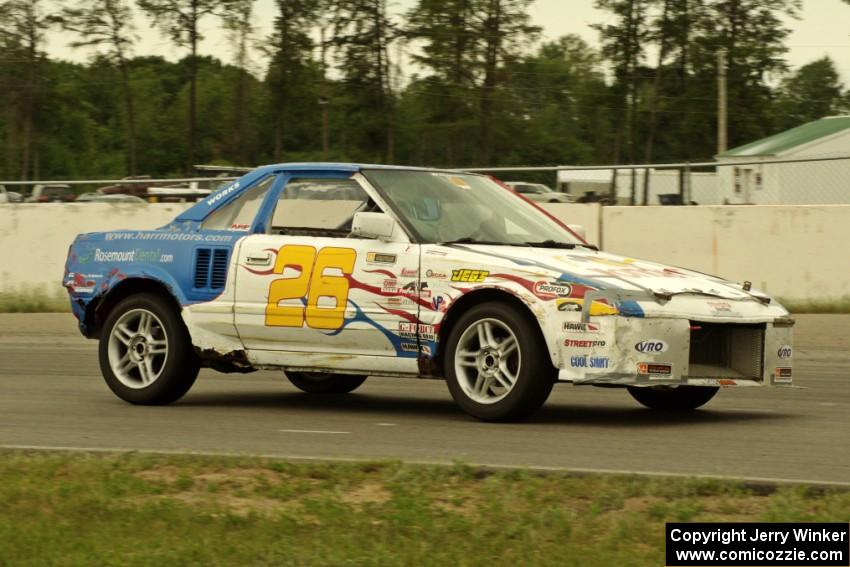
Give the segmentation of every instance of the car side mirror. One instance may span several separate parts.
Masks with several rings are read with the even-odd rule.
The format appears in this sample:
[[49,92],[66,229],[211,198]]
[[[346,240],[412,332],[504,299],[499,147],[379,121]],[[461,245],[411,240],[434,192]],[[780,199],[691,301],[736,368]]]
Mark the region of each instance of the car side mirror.
[[392,240],[394,235],[397,235],[399,230],[398,223],[391,217],[385,213],[377,212],[358,212],[353,216],[351,233],[355,236],[363,238],[378,239],[384,241],[388,241]]
[[582,225],[568,225],[569,229],[576,234],[586,241],[587,240],[585,227]]

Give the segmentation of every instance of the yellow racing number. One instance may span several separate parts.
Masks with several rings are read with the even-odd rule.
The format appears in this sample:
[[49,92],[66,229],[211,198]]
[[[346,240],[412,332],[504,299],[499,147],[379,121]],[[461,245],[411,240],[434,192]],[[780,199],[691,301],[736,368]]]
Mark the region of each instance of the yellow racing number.
[[268,303],[266,309],[266,326],[302,327],[304,319],[304,307],[289,305],[283,306],[279,305],[281,301],[303,298],[309,292],[310,277],[316,257],[316,250],[313,246],[293,245],[285,245],[279,249],[273,273],[282,275],[287,267],[298,270],[298,275],[294,277],[276,279],[270,284]]
[[[349,293],[349,281],[345,276],[352,273],[356,257],[356,250],[348,248],[327,247],[320,250],[314,266],[306,310],[306,320],[308,326],[318,329],[336,329],[342,326]],[[320,299],[332,299],[335,303],[331,306],[320,306]]]
[[[266,326],[302,327],[306,317],[306,322],[309,327],[319,329],[336,329],[342,326],[349,293],[349,282],[346,276],[352,273],[356,258],[356,250],[348,248],[326,247],[317,252],[314,247],[298,245],[284,245],[279,251],[274,270],[274,274],[283,274],[286,267],[298,269],[299,273],[296,277],[279,279],[272,282],[269,289],[269,300],[266,311]],[[279,306],[280,301],[291,299],[302,299],[307,296],[306,306]]]

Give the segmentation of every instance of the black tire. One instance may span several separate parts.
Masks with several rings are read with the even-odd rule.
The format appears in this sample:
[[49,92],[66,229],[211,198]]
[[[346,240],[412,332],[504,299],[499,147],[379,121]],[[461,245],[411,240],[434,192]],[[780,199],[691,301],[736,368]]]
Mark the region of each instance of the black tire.
[[629,392],[635,400],[648,408],[659,411],[678,412],[685,412],[694,410],[704,405],[715,396],[720,388],[714,387],[688,386],[668,387],[661,386],[659,387],[628,387]]
[[[449,334],[443,359],[444,373],[449,390],[454,400],[465,412],[478,419],[486,421],[513,421],[525,419],[533,414],[545,403],[557,378],[557,369],[552,365],[550,355],[536,321],[519,307],[506,302],[492,301],[475,306],[461,316]],[[495,320],[506,326],[513,334],[517,344],[520,362],[515,365],[514,370],[516,377],[512,387],[500,399],[495,395],[496,401],[483,403],[472,398],[461,384],[461,380],[467,381],[474,372],[481,376],[481,370],[471,369],[469,377],[458,377],[455,361],[460,341],[467,331],[487,320]],[[488,389],[484,396],[492,392]]]
[[[145,293],[127,297],[116,305],[108,315],[102,328],[99,347],[99,362],[103,376],[108,386],[119,398],[133,404],[144,405],[162,405],[175,402],[188,392],[196,380],[200,368],[200,364],[193,347],[190,336],[175,306],[165,298],[155,294]],[[164,330],[164,340],[168,349],[158,375],[148,386],[134,387],[128,386],[117,376],[110,363],[110,340],[116,324],[126,315],[139,310],[144,310],[154,315]]]
[[346,394],[352,392],[364,383],[367,378],[365,375],[355,375],[309,372],[286,371],[285,374],[289,381],[299,389],[307,393],[314,394]]

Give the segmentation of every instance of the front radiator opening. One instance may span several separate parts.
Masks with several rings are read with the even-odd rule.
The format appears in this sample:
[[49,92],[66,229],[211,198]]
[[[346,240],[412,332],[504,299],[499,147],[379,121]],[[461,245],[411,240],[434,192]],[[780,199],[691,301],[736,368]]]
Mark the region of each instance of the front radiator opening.
[[766,324],[734,324],[691,321],[689,361],[688,377],[744,378],[761,381],[764,344]]

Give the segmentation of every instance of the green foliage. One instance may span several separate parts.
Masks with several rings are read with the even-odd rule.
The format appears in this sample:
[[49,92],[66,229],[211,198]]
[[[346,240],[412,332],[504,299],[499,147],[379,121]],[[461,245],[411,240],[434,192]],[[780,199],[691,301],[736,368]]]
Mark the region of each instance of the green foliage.
[[[787,17],[799,13],[799,0],[596,0],[610,16],[598,28],[601,41],[598,52],[575,35],[538,43],[540,29],[530,25],[528,10],[534,0],[420,0],[401,18],[387,11],[386,0],[274,0],[277,12],[272,31],[261,43],[269,65],[259,72],[250,62],[248,46],[255,42],[251,0],[75,0],[59,4],[42,0],[0,0],[0,179],[119,177],[130,174],[178,175],[195,163],[253,165],[275,161],[323,160],[323,113],[327,113],[328,159],[338,161],[388,162],[447,167],[699,160],[715,154],[717,51],[728,50],[729,142],[732,147],[825,115],[850,112],[850,95],[827,57],[789,73],[786,62]],[[187,47],[185,59],[175,62],[144,55],[134,56],[129,14],[133,6],[177,45]],[[46,58],[43,38],[58,24],[73,33],[71,45],[98,45],[100,54],[83,64]],[[198,21],[223,24],[234,50],[233,65],[197,53]],[[417,66],[400,68],[401,46]]]
[[780,88],[775,107],[777,126],[779,130],[789,129],[804,123],[848,111],[848,100],[842,89],[843,87],[833,61],[828,57],[824,57],[797,69],[792,75],[784,79]]

